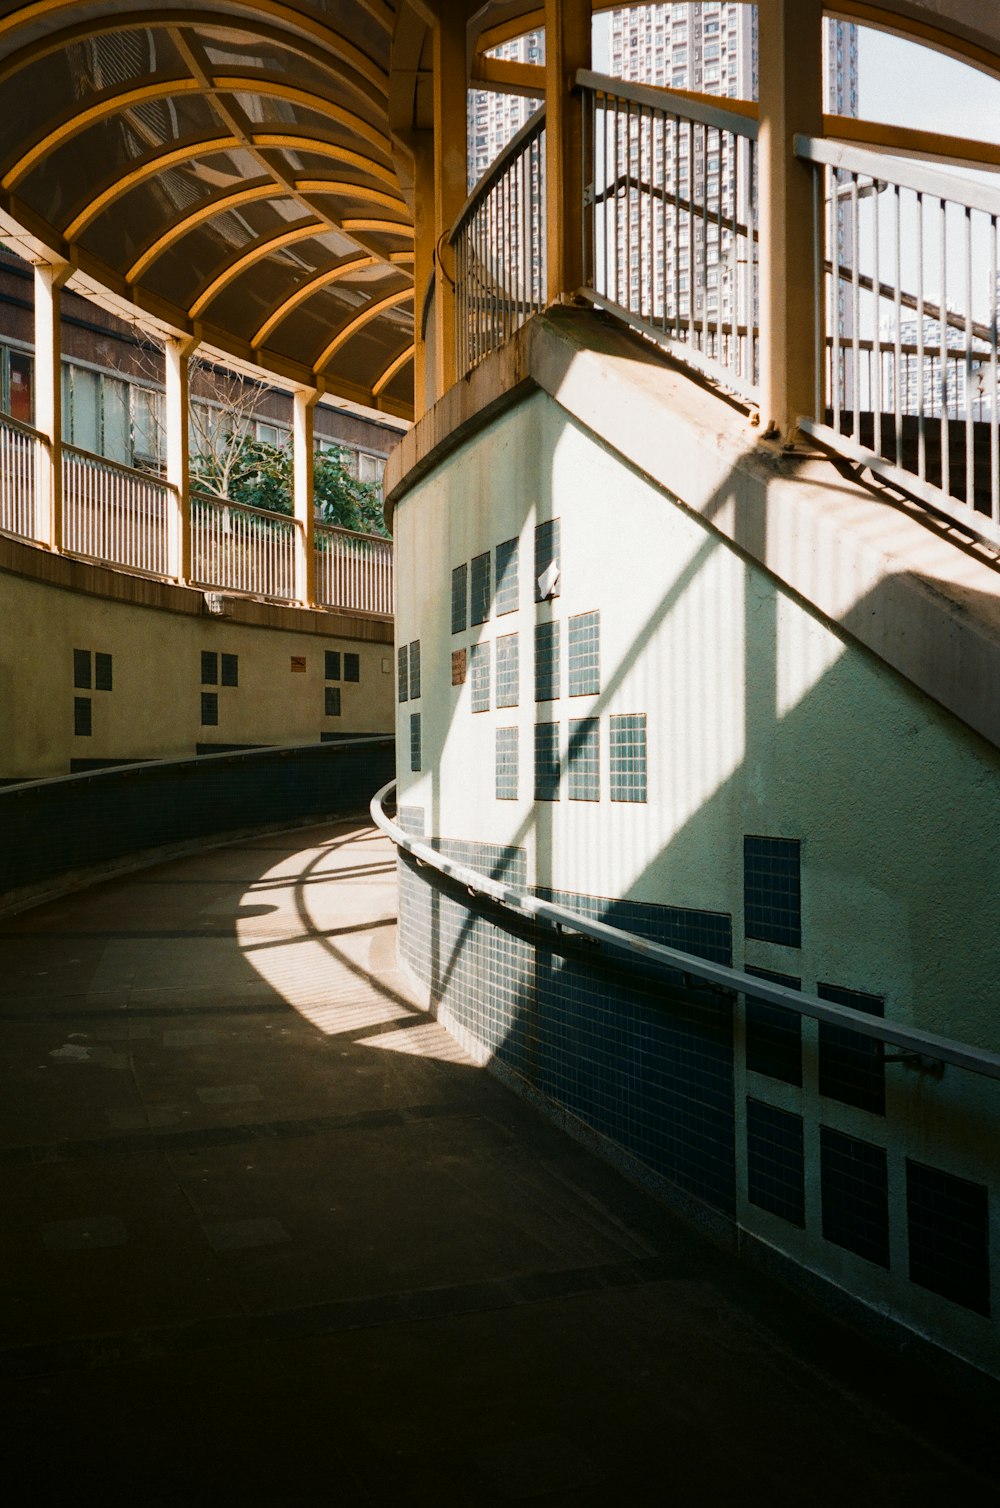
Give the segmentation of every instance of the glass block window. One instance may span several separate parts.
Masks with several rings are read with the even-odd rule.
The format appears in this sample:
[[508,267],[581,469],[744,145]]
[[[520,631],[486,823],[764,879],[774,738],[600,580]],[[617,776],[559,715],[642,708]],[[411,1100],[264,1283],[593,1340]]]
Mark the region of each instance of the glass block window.
[[511,634],[499,637],[496,642],[496,707],[516,707],[519,703],[519,634]]
[[218,685],[218,656],[215,652],[201,651],[201,684],[206,685]]
[[419,713],[412,713],[410,717],[410,768],[412,772],[419,772],[421,768],[421,719]]
[[906,1159],[909,1275],[912,1282],[987,1317],[991,1313],[988,1235],[988,1187]]
[[343,657],[344,681],[358,683],[360,679],[360,659],[358,654],[346,652]]
[[94,658],[94,689],[110,691],[113,689],[113,667],[111,654],[96,652]]
[[409,697],[408,649],[408,645],[400,645],[397,650],[398,688],[398,703],[405,703]]
[[820,1130],[822,1215],[823,1238],[886,1268],[890,1267],[887,1162],[885,1149],[821,1125]]
[[469,673],[471,685],[471,703],[473,713],[488,711],[490,707],[490,642],[482,642],[471,647],[469,661]]
[[496,796],[498,800],[516,800],[518,791],[518,756],[519,752],[518,731],[517,727],[504,727],[496,729]]
[[589,718],[569,721],[569,739],[567,755],[568,785],[569,800],[600,801],[600,755],[599,718]]
[[74,697],[74,736],[92,736],[92,708],[91,699],[86,697]]
[[647,747],[645,714],[628,714],[610,717],[610,767],[611,801],[644,803],[647,799]]
[[324,680],[338,681],[341,679],[341,655],[339,651],[326,650],[324,658]]
[[558,622],[546,622],[535,625],[535,702],[555,700],[559,695],[560,626]]
[[519,583],[518,578],[519,556],[519,541],[515,538],[498,545],[495,551],[495,579],[496,583],[495,602],[497,615],[502,616],[516,611],[519,604]]
[[341,713],[341,688],[337,686],[325,686],[325,715],[340,717]]
[[91,653],[87,650],[74,649],[73,654],[74,676],[74,689],[90,689],[92,685]]
[[747,835],[744,839],[744,915],[745,936],[799,948],[801,944],[800,870],[800,845],[799,840]]
[[491,592],[491,557],[489,551],[473,558],[471,565],[471,587],[470,621],[473,626],[486,622],[490,616]]
[[464,631],[467,625],[468,567],[463,563],[452,570],[451,615],[451,630],[453,634]]
[[206,726],[213,726],[218,725],[218,692],[201,692],[201,725]]
[[568,621],[568,654],[569,696],[597,694],[600,690],[600,614],[598,610],[571,617]]
[[[798,1086],[802,1085],[801,1039],[801,1018],[795,1011],[746,995],[746,1069]],[[747,973],[796,990],[801,988],[801,979],[756,967],[747,967]]]
[[[552,519],[536,526],[535,537],[534,599],[536,602],[561,594],[560,571],[560,519]],[[550,579],[551,585],[548,591],[543,591],[543,586],[549,583]],[[550,573],[550,565],[556,569]]]
[[534,756],[535,800],[546,801],[559,801],[559,724],[555,722],[536,724],[534,732]]
[[412,641],[409,646],[409,693],[410,699],[418,699],[421,694],[421,664],[420,641]]
[[223,653],[221,657],[221,685],[234,687],[238,685],[238,655]]
[[747,1157],[749,1202],[801,1227],[805,1225],[803,1125],[801,1117],[748,1097],[747,1102]]
[[[819,1051],[819,1090],[820,1094],[880,1115],[885,1114],[885,1083],[882,1041],[852,1030],[820,1022],[818,1035]],[[819,982],[817,992],[820,997],[878,1017],[884,1016],[884,1001],[880,997]]]

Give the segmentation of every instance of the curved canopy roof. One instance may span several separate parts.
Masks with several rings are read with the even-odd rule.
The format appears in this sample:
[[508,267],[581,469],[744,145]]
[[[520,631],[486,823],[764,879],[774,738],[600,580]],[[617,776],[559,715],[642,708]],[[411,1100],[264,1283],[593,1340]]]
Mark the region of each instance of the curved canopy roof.
[[203,5],[165,0],[148,7],[127,0],[40,0],[18,5],[0,0],[0,209],[29,236],[29,250],[72,263],[78,287],[101,286],[176,332],[198,334],[209,346],[287,378],[404,416],[412,409],[413,223],[397,179],[389,136],[388,73],[395,8],[384,0],[209,0]]

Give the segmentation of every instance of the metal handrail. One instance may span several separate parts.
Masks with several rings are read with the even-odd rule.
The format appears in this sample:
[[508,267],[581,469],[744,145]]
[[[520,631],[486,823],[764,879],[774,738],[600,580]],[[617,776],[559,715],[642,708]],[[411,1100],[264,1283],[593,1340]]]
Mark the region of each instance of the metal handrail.
[[49,436],[41,431],[9,414],[0,412],[0,425],[47,445],[51,444]]
[[208,503],[254,515],[273,521],[280,521],[296,526],[298,522],[293,513],[286,513],[276,510],[263,509],[255,505],[247,504],[230,499],[224,495],[193,491],[191,495],[191,502]]
[[887,171],[887,153],[796,133],[793,140],[795,154],[803,160],[869,176],[880,183],[888,182],[905,189],[958,203],[991,215],[1000,215],[1000,188],[915,163],[910,159],[891,159],[891,171]]
[[992,1079],[1000,1079],[1000,1055],[921,1030],[903,1026],[688,953],[643,938],[629,931],[584,917],[564,907],[525,894],[442,856],[427,844],[409,836],[383,812],[383,802],[397,784],[392,780],[377,792],[369,805],[373,822],[396,845],[418,861],[465,887],[473,897],[484,897],[514,914],[551,926],[556,933],[582,937],[626,951],[642,961],[655,963],[697,978],[724,990],[739,992],[834,1026],[847,1028],[915,1054],[971,1071]]
[[362,541],[377,543],[391,548],[393,541],[386,536],[364,531],[355,531],[339,525],[331,524],[325,521],[317,520],[314,525],[314,533],[334,534],[348,536]]
[[629,82],[588,70],[578,70],[574,81],[576,87],[641,105],[656,110],[681,116],[714,129],[726,130],[756,141],[758,136],[758,122],[755,116],[750,116],[739,110],[693,98],[688,93],[673,91],[663,87]]
[[546,117],[544,102],[516,132],[473,188],[449,231],[449,240],[454,243],[465,222],[476,209],[481,201],[503,177],[509,166],[519,155],[525,145],[544,129]]
[[64,442],[61,447],[64,456],[71,455],[121,474],[175,493],[177,489],[176,485],[154,472],[139,469],[75,445]]

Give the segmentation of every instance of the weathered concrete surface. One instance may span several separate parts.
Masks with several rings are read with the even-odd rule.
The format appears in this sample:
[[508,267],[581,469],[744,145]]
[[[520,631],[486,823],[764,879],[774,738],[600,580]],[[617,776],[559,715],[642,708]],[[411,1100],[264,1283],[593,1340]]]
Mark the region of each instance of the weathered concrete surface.
[[739,1495],[778,1504],[997,1502],[990,1394],[960,1397],[924,1362],[887,1353],[741,1268],[507,1094],[412,1004],[394,967],[395,874],[389,847],[366,828],[265,837],[168,864],[14,918],[0,928],[3,1207],[0,1381],[8,1501],[98,1493],[102,1501],[283,1502],[594,1505],[620,1501],[727,1502]]

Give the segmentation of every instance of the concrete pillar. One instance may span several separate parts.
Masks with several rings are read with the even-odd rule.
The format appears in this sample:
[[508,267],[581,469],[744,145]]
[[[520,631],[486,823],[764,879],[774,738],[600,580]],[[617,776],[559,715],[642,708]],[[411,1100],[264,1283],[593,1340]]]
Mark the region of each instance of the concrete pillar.
[[435,325],[433,346],[436,371],[436,396],[441,396],[456,380],[456,345],[454,256],[447,236],[467,197],[467,118],[466,3],[442,3],[434,29],[433,58],[434,168],[434,231],[437,265],[433,309]]
[[545,0],[546,152],[546,300],[551,303],[576,292],[584,281],[583,236],[583,109],[580,97],[571,92],[576,70],[591,68],[591,0]]
[[39,541],[55,551],[61,550],[63,543],[61,320],[61,290],[73,270],[68,263],[36,264],[34,269],[35,397],[35,426],[45,437],[48,443],[39,460],[36,482],[36,533]]
[[295,547],[295,592],[297,601],[307,606],[316,606],[315,510],[314,489],[315,461],[314,426],[314,410],[319,394],[314,388],[297,389],[293,396],[293,499],[296,524]]
[[191,576],[191,519],[190,496],[189,359],[198,344],[196,337],[167,338],[164,346],[165,366],[165,415],[166,479],[173,489],[168,496],[168,573],[179,582],[188,582]]
[[813,196],[811,168],[794,155],[793,138],[796,132],[822,136],[822,0],[759,0],[759,213],[760,253],[760,434],[776,432],[789,441],[795,438],[798,416],[813,413],[816,348],[813,231]]

